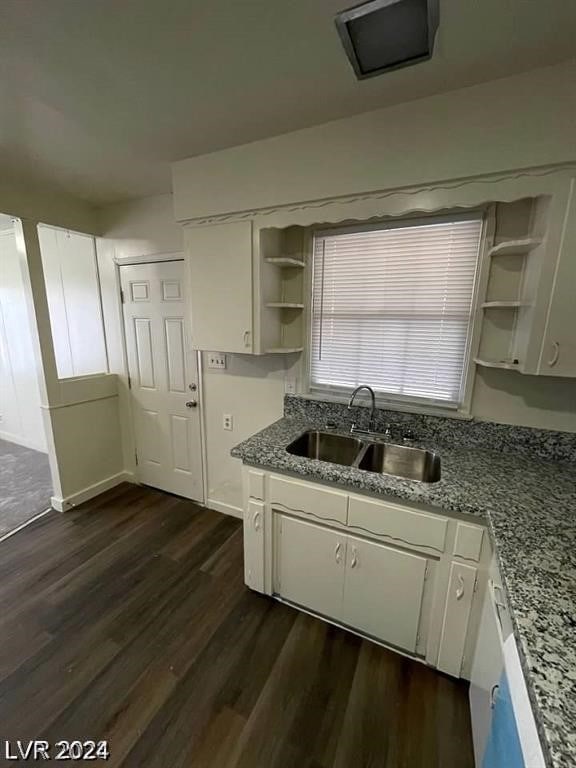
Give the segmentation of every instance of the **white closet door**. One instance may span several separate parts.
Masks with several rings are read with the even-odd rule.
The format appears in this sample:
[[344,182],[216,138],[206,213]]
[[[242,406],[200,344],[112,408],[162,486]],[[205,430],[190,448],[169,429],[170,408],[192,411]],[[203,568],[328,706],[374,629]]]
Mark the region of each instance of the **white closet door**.
[[74,376],[79,376],[107,372],[107,362],[95,252],[94,239],[90,236],[58,230],[57,235],[60,254],[60,263]]
[[52,227],[38,226],[38,232],[50,319],[51,330],[58,375],[61,378],[68,378],[74,376],[74,370],[68,328],[63,285],[61,273],[59,244],[57,236],[58,231]]

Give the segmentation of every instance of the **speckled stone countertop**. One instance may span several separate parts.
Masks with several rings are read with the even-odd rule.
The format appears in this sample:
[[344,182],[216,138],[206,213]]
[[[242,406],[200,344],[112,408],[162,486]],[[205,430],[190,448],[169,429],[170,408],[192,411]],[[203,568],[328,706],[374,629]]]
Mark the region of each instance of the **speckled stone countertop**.
[[[435,422],[455,421],[396,414],[416,425],[415,445],[440,452],[443,476],[439,482],[427,484],[295,456],[286,452],[286,446],[306,429],[326,426],[327,415],[338,418],[338,432],[347,433],[350,425],[341,423],[343,412],[328,404],[306,406],[303,412],[296,398],[285,409],[288,415],[234,448],[231,453],[244,463],[337,485],[359,492],[385,495],[434,507],[440,511],[462,513],[484,518],[492,535],[512,613],[514,630],[547,763],[555,768],[573,768],[576,764],[576,435],[510,427],[499,430],[500,425],[487,425],[487,441],[494,449],[484,448],[486,440],[467,441],[465,424],[439,428]],[[474,423],[469,423],[470,434],[478,433]],[[380,420],[388,418],[391,413],[380,412]],[[433,419],[434,431],[424,423]]]

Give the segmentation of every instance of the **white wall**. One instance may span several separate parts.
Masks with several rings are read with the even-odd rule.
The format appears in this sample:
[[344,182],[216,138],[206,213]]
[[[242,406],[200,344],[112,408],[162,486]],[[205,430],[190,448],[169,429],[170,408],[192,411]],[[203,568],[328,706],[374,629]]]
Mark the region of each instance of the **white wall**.
[[477,369],[471,408],[472,413],[476,418],[487,421],[563,431],[576,432],[576,383],[574,379],[543,376],[526,376],[516,372],[494,369]]
[[559,163],[576,159],[576,61],[515,76],[383,109],[304,130],[178,162],[173,165],[173,184],[176,218],[181,220],[380,190],[520,168]]
[[121,435],[119,426],[117,380],[115,375],[102,375],[64,379],[58,377],[50,326],[50,319],[36,221],[22,220],[15,224],[16,246],[24,265],[22,270],[26,303],[31,325],[31,338],[37,370],[43,371],[38,383],[54,492],[51,503],[58,509],[64,510],[103,491],[125,479],[121,449]]
[[[206,355],[204,352],[204,374],[203,378],[204,418],[207,449],[207,469],[208,505],[223,511],[238,511],[242,506],[242,487],[240,462],[229,455],[233,446],[282,417],[283,409],[285,359],[282,355],[259,357],[227,354],[227,371],[210,370],[206,368]],[[233,431],[224,431],[222,425],[223,414],[231,414],[233,418]]]
[[3,173],[0,177],[0,212],[13,216],[93,234],[97,234],[97,223],[94,207],[81,200],[71,197],[59,190],[46,186],[40,188],[29,182],[24,183],[21,179],[16,180]]
[[13,232],[9,230],[0,231],[0,437],[37,450],[46,451],[46,442],[40,404],[40,395],[36,362],[32,340],[31,320],[28,313],[21,261]]

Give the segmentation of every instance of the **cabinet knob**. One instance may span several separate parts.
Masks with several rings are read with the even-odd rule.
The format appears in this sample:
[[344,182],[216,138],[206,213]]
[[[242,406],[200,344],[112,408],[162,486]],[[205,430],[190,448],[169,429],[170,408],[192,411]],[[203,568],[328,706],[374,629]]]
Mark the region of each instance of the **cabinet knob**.
[[358,553],[356,547],[352,547],[352,556],[350,566],[352,568],[356,568],[358,564]]
[[457,589],[456,590],[456,599],[459,600],[464,596],[465,588],[464,580],[461,574],[458,574],[458,581],[459,585]]
[[552,357],[548,360],[548,364],[551,368],[558,362],[560,350],[560,344],[556,341],[552,343]]
[[335,548],[335,553],[334,551],[336,563],[340,564],[341,560],[341,554],[340,556],[341,548],[341,544],[342,543],[338,542]]
[[496,684],[492,686],[490,693],[490,709],[494,709],[496,703],[496,699],[499,688],[499,684]]

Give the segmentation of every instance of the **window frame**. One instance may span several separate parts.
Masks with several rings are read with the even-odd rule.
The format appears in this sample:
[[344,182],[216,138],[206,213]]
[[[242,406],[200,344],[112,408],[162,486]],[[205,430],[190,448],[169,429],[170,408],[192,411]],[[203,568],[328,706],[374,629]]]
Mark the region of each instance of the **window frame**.
[[375,392],[377,406],[392,410],[471,419],[471,406],[476,370],[474,359],[478,352],[482,312],[481,297],[485,294],[488,276],[487,246],[493,235],[495,220],[493,206],[483,206],[468,209],[427,214],[417,214],[381,220],[372,220],[364,223],[358,222],[332,226],[320,225],[310,228],[307,245],[306,294],[308,298],[305,322],[307,341],[303,363],[305,385],[303,395],[310,399],[347,403],[353,388],[317,385],[313,384],[311,374],[313,317],[312,312],[314,243],[317,237],[390,229],[429,224],[444,223],[462,220],[477,220],[481,221],[480,241],[474,279],[471,308],[471,317],[464,358],[462,396],[461,402],[452,405],[432,399],[388,395],[382,392]]

